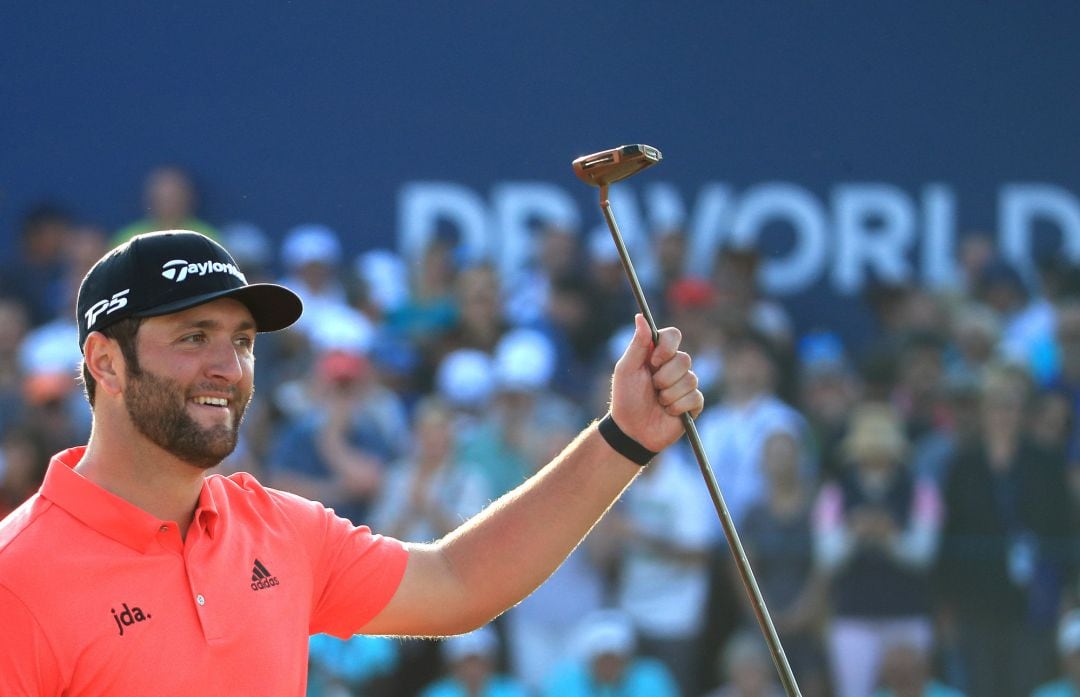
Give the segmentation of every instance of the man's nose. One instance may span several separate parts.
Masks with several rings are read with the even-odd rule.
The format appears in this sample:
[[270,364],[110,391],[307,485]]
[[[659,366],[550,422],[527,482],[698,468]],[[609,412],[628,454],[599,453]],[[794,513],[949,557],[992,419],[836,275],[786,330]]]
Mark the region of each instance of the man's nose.
[[206,370],[210,376],[217,379],[224,380],[232,384],[239,382],[244,373],[244,364],[245,360],[230,340],[215,341],[211,354],[211,359]]

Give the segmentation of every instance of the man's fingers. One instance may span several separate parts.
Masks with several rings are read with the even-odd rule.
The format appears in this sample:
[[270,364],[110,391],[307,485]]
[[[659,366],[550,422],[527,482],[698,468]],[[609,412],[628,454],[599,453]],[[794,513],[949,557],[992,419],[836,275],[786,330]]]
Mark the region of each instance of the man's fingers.
[[[686,352],[676,351],[667,361],[657,367],[653,375],[653,387],[661,392],[675,385],[687,374],[692,374],[690,371],[692,360]],[[696,386],[696,378],[694,388]]]
[[673,404],[686,395],[696,391],[698,386],[698,379],[695,373],[686,370],[674,383],[662,389],[658,389],[657,400],[661,406],[667,407]]
[[691,359],[685,352],[677,351],[672,357],[657,369],[653,376],[653,384],[657,392],[657,400],[669,415],[677,416],[684,412],[690,412],[694,417],[703,410],[704,399],[702,394],[698,389],[699,382],[696,374],[691,371]]
[[666,327],[658,331],[658,341],[651,354],[650,359],[650,364],[653,369],[658,369],[673,358],[678,351],[682,336],[681,331],[675,327]]
[[689,412],[694,419],[703,411],[704,403],[704,397],[702,393],[696,389],[680,397],[670,404],[665,406],[665,411],[672,416],[679,416],[684,413]]

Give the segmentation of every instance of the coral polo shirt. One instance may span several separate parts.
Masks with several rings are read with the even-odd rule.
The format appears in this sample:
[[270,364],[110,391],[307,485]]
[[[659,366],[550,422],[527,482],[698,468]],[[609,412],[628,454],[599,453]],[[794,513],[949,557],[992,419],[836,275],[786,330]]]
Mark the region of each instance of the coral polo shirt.
[[301,695],[305,694],[309,634],[324,632],[345,637],[358,631],[388,604],[404,573],[408,553],[400,542],[372,534],[367,527],[356,527],[315,502],[264,487],[248,474],[207,476],[187,537],[182,541],[176,523],[160,520],[73,472],[85,449],[76,447],[54,456],[40,491],[0,523],[0,691],[4,695],[71,696],[138,695]]

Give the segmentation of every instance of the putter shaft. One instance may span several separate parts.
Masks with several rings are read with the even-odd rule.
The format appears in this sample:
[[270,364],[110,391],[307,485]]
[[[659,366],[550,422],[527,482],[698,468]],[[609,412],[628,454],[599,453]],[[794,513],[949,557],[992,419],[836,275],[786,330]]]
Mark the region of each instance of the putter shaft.
[[[788,697],[801,697],[801,693],[760,590],[706,454],[693,418],[688,412],[681,415],[684,429],[717,512],[744,587],[749,596],[754,614],[767,643],[775,666]],[[638,305],[650,328],[654,345],[659,341],[658,328],[650,309],[608,200],[608,185],[600,185],[600,207],[617,249],[618,254]]]

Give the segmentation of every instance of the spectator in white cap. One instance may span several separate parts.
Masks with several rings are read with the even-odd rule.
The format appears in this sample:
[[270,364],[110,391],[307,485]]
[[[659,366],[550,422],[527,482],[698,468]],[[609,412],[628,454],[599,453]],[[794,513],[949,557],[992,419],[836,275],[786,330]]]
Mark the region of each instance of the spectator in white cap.
[[485,352],[475,349],[458,349],[447,354],[440,363],[436,373],[436,389],[439,395],[457,409],[477,412],[487,406],[495,388],[494,363],[492,357]]
[[1060,622],[1057,640],[1057,645],[1062,667],[1062,675],[1060,679],[1043,685],[1036,689],[1031,697],[1075,697],[1080,696],[1080,608],[1076,608],[1067,613]]
[[346,290],[340,276],[340,266],[343,254],[340,241],[335,231],[322,224],[303,224],[291,229],[284,238],[281,249],[281,260],[286,274],[280,283],[295,290],[304,302],[304,314],[295,327],[309,336],[317,325],[331,321],[326,314],[333,312],[339,313],[348,306]]
[[496,391],[495,404],[485,423],[479,426],[463,446],[463,459],[475,464],[485,473],[495,496],[508,491],[522,481],[552,455],[550,444],[552,433],[563,430],[560,426],[570,423],[575,431],[583,422],[576,407],[551,392],[548,388],[555,366],[555,352],[549,340],[539,330],[517,329],[506,334],[496,345],[493,367]]
[[494,361],[488,353],[475,349],[459,349],[446,354],[436,368],[435,381],[435,393],[449,405],[454,414],[454,423],[459,443],[467,441],[486,415],[495,391]]
[[359,255],[354,262],[354,272],[357,278],[365,287],[364,294],[370,306],[370,310],[381,317],[400,309],[409,300],[408,269],[402,258],[394,252],[383,249],[375,249]]
[[421,697],[526,697],[527,693],[523,686],[511,677],[497,673],[498,636],[490,626],[484,626],[474,631],[447,639],[442,645],[444,658],[448,668],[448,676],[429,686],[421,692]]
[[635,630],[629,617],[618,610],[602,610],[585,617],[573,641],[577,657],[556,668],[549,677],[541,693],[542,697],[606,697],[610,695],[621,697],[678,697],[680,693],[677,684],[662,663],[655,659],[637,656]]

